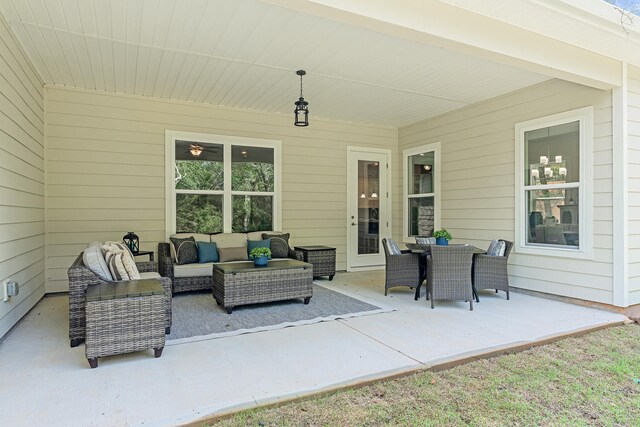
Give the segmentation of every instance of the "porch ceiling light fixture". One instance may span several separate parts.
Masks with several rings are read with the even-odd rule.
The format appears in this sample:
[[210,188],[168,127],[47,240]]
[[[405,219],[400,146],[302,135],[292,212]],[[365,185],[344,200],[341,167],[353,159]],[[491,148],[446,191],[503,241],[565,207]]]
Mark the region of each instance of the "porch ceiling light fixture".
[[196,157],[200,156],[203,151],[203,147],[197,144],[191,144],[189,148],[189,150],[192,155]]
[[302,127],[309,125],[308,118],[308,102],[304,100],[303,95],[302,77],[306,74],[305,70],[299,70],[295,73],[300,76],[300,95],[299,100],[294,103],[296,107],[294,111],[295,115],[294,125]]

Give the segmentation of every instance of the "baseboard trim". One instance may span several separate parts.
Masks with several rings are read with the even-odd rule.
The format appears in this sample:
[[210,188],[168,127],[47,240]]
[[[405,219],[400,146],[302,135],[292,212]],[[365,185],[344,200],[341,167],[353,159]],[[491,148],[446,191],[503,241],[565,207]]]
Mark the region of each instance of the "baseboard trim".
[[544,298],[563,302],[586,307],[599,309],[624,315],[630,317],[635,314],[640,314],[640,304],[633,305],[628,307],[619,307],[609,304],[597,302],[571,297],[564,296],[526,289],[514,287],[509,287],[512,292]]

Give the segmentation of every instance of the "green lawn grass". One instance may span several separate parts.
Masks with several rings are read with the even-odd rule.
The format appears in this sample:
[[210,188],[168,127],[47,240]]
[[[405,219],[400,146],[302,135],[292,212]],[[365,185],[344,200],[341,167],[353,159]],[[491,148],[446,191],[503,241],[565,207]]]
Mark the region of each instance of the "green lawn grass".
[[474,426],[531,425],[568,425],[640,426],[640,381],[633,381],[640,378],[640,325],[632,324],[602,330],[578,337],[567,339],[521,352],[473,362],[440,372],[423,371],[399,379],[377,382],[364,387],[342,390],[328,396],[291,402],[285,405],[244,411],[214,424],[222,426],[373,426],[382,425],[433,426],[470,425]]

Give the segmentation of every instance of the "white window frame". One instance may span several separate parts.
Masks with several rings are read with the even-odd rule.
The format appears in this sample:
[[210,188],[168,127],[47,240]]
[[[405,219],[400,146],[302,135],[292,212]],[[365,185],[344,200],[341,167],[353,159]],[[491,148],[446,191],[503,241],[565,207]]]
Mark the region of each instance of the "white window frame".
[[[403,150],[403,239],[405,243],[411,242],[415,243],[415,236],[409,236],[409,211],[408,207],[410,198],[434,197],[434,231],[441,229],[440,223],[441,217],[441,143],[437,142]],[[411,156],[434,151],[434,175],[433,173],[434,184],[432,193],[408,194],[408,182],[411,171],[409,170],[408,159]]]
[[[282,230],[281,190],[282,184],[281,159],[281,141],[199,133],[179,131],[165,130],[165,157],[166,161],[165,176],[165,226],[167,237],[176,233],[176,214],[175,210],[177,193],[189,193],[223,195],[223,232],[228,233],[232,232],[232,197],[236,195],[273,196],[273,230]],[[217,144],[223,146],[224,170],[224,185],[223,190],[175,190],[175,145],[177,140],[183,140],[199,143]],[[274,192],[258,192],[232,191],[231,186],[231,149],[233,145],[249,146],[274,149]]]
[[[515,162],[516,167],[515,172],[516,181],[515,198],[515,252],[538,255],[560,257],[592,259],[593,254],[593,121],[593,107],[582,108],[515,124],[516,157]],[[535,244],[527,243],[527,217],[528,213],[525,204],[527,190],[535,190],[538,186],[533,185],[525,186],[525,175],[527,171],[524,157],[525,149],[525,132],[568,123],[579,121],[579,140],[580,170],[579,185],[575,186],[579,189],[579,248],[553,245]]]

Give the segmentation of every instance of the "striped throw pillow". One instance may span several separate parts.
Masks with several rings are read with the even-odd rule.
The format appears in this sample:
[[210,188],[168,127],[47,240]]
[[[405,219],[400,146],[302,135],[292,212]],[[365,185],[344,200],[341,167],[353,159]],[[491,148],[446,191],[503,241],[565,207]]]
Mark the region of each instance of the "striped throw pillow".
[[387,250],[390,255],[401,255],[401,251],[398,246],[396,242],[392,239],[388,239],[386,240]]
[[[110,271],[113,272],[112,268],[118,269],[119,264],[121,263],[126,275],[119,274],[117,275],[123,278],[119,279],[114,276],[113,277],[115,281],[123,280],[137,280],[141,278],[132,254],[125,244],[118,242],[108,241],[103,244],[102,248],[105,253],[105,259],[107,262]],[[109,254],[120,254],[119,261],[113,259],[114,267],[109,263],[107,256]]]
[[415,236],[416,244],[421,245],[435,245],[436,243],[436,239],[432,237],[419,237]]
[[114,281],[118,281],[129,280],[129,276],[122,259],[124,254],[121,252],[118,253],[114,252],[106,252],[105,257],[109,269]]
[[487,250],[487,255],[494,256],[504,256],[506,246],[505,242],[500,240],[495,239],[493,240],[492,240]]

